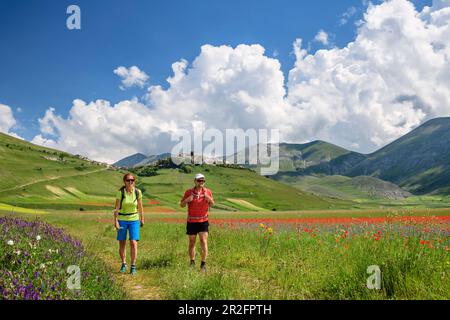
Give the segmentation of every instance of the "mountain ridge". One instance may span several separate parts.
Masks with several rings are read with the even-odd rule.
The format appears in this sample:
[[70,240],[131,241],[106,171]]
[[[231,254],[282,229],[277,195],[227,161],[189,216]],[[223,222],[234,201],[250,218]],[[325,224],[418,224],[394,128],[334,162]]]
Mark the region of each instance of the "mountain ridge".
[[[305,144],[279,143],[280,157],[280,172],[273,178],[278,179],[281,175],[300,176],[321,174],[330,175],[339,175],[351,177],[364,176],[370,176],[393,183],[414,194],[450,194],[450,117],[441,117],[428,120],[408,133],[372,153],[364,154],[349,150],[322,140],[315,140]],[[136,158],[135,162],[129,160],[130,166],[147,165],[158,159],[171,156],[166,153],[159,155],[155,155],[144,158],[142,154],[136,154],[118,161]],[[248,152],[249,147],[227,158],[228,162],[241,152]]]

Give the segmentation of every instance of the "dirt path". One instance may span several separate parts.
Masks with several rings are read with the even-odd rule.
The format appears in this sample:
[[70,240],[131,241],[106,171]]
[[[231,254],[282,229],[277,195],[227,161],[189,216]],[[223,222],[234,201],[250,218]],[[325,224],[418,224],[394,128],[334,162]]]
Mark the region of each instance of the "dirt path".
[[70,175],[53,177],[53,178],[35,180],[32,182],[27,183],[22,185],[16,186],[12,188],[0,190],[0,194],[1,193],[18,189],[42,182],[44,182],[56,180],[63,178],[68,178],[78,176],[88,175],[94,173],[104,171],[105,171],[109,168],[104,168],[96,170],[93,171],[75,174]]
[[113,271],[112,272],[113,277],[116,279],[117,283],[121,283],[124,289],[132,300],[162,300],[161,292],[161,288],[154,286],[149,286],[146,282],[148,281],[148,277],[143,270],[138,270],[138,273],[135,275],[130,275],[128,272],[123,274],[116,269],[120,267],[120,263],[117,263],[118,259],[114,261],[109,257],[104,257],[103,261],[108,264]]
[[[105,246],[111,244],[109,238],[105,238],[105,235],[111,232],[108,227],[102,224],[96,226],[93,223],[93,229],[97,231],[95,236],[93,230],[89,230],[73,229],[69,226],[68,233],[72,234],[77,238],[81,239],[86,250],[89,251],[105,263],[116,283],[120,285],[126,293],[128,299],[135,300],[160,300],[164,299],[164,293],[162,288],[154,285],[158,281],[154,278],[155,276],[146,270],[141,270],[138,268],[136,276],[129,274],[130,265],[127,266],[127,273],[120,273],[120,258],[118,252],[118,247],[116,243],[113,243],[114,249],[101,250],[102,244],[99,248],[99,243],[103,243]],[[101,231],[103,226],[103,233]]]
[[137,274],[132,276],[128,272],[124,274],[121,273],[117,270],[120,266],[118,256],[115,262],[110,255],[101,255],[101,259],[108,265],[112,271],[112,275],[117,283],[121,284],[124,289],[128,295],[129,299],[136,300],[162,300],[162,289],[158,287],[154,286],[149,286],[146,282],[148,281],[148,277],[143,270],[138,270]]
[[130,295],[130,299],[135,300],[162,300],[160,293],[160,288],[154,287],[145,286],[139,283],[138,278],[140,276],[120,275],[118,277],[128,277],[133,279],[128,279],[124,284],[125,291]]

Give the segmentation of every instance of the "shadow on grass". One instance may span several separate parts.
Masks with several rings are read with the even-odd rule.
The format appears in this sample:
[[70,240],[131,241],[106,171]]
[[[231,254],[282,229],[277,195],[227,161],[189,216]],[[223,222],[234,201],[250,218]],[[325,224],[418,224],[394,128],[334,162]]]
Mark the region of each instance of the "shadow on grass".
[[173,256],[169,255],[161,255],[161,256],[154,258],[145,258],[140,260],[139,265],[138,267],[145,270],[157,268],[165,268],[169,267],[173,264],[174,258]]

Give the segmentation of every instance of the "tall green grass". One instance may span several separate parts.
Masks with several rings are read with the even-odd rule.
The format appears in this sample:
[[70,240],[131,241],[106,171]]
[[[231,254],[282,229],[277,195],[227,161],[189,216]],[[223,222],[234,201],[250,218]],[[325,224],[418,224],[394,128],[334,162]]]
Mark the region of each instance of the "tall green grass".
[[[450,299],[449,273],[450,263],[448,224],[438,223],[423,224],[387,223],[382,225],[324,226],[292,226],[272,225],[272,233],[257,225],[233,223],[219,225],[211,224],[209,242],[208,272],[204,274],[199,271],[200,254],[197,242],[197,264],[195,269],[189,269],[188,243],[184,224],[162,223],[147,215],[146,224],[142,230],[137,264],[139,278],[124,278],[125,282],[138,286],[157,288],[161,299],[444,299]],[[117,249],[117,243],[111,221],[104,215],[76,213],[50,213],[42,216],[45,220],[62,227],[85,242],[87,250],[94,253],[114,269],[121,267]],[[381,290],[367,289],[367,268],[372,265],[378,265],[381,271]]]

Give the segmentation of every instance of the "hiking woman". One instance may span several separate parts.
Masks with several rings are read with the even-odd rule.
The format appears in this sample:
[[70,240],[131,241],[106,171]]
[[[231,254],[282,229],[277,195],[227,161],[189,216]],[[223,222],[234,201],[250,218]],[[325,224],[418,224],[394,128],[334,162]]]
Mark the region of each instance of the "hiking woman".
[[125,273],[127,269],[126,260],[126,245],[127,231],[129,235],[131,258],[131,263],[130,274],[136,274],[137,243],[140,238],[140,231],[139,227],[144,227],[144,218],[142,200],[142,192],[134,186],[136,179],[133,174],[127,173],[123,178],[124,186],[121,187],[116,194],[116,198],[114,214],[114,225],[117,231],[117,239],[119,242],[119,252],[122,262],[120,272]]

